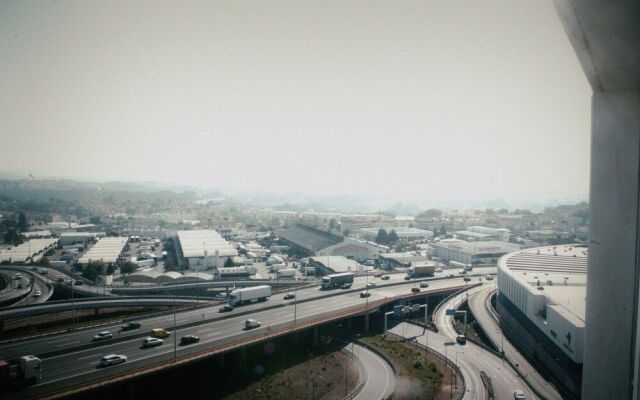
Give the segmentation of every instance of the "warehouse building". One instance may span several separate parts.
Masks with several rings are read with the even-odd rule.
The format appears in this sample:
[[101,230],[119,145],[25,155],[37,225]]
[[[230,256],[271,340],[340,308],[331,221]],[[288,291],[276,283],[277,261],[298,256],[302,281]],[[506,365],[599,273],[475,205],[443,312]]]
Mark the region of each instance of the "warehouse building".
[[[395,227],[383,228],[388,233],[393,230],[397,235],[399,239],[410,241],[426,240],[431,238],[434,236],[432,231],[424,230],[410,227],[396,226]],[[378,234],[380,228],[364,228],[358,230],[358,233],[364,238],[368,240],[375,240]]]
[[431,244],[431,248],[430,255],[438,257],[445,262],[454,261],[462,263],[475,265],[480,264],[496,264],[499,258],[506,254],[520,249],[520,245],[499,241],[468,242],[454,239],[455,240],[444,240],[437,242]]
[[586,247],[575,245],[564,245],[527,249],[508,254],[499,260],[497,281],[499,290],[497,305],[503,331],[520,350],[544,368],[554,379],[557,386],[574,397],[580,397],[584,345],[587,269],[588,252]]
[[129,239],[126,237],[106,237],[98,240],[96,244],[91,247],[78,261],[81,264],[87,264],[92,261],[101,261],[107,264],[114,264],[120,256]]
[[503,228],[495,228],[480,226],[471,226],[466,229],[468,230],[458,231],[455,232],[457,238],[464,240],[471,241],[501,241],[506,242],[510,239],[511,234],[510,230]]
[[58,240],[57,238],[50,238],[46,239],[31,239],[17,246],[7,249],[0,250],[0,262],[23,263],[32,260],[37,261],[49,250],[53,248],[57,244]]
[[65,245],[77,244],[80,243],[85,244],[91,241],[95,241],[97,238],[101,238],[107,235],[103,232],[64,232],[60,234],[60,244]]
[[411,266],[422,265],[426,265],[431,263],[435,266],[436,262],[431,262],[428,258],[414,252],[405,252],[403,253],[392,253],[380,254],[378,258],[378,264],[380,268],[387,269],[407,268]]
[[388,247],[376,244],[376,243],[349,237],[345,237],[343,241],[320,250],[316,252],[316,255],[321,256],[341,256],[359,261],[362,261],[376,259],[380,253],[385,253],[388,251]]
[[177,232],[177,242],[175,247],[177,252],[179,265],[184,268],[200,271],[215,268],[223,267],[226,261],[230,258],[236,257],[238,253],[236,249],[214,230],[183,230]]
[[362,265],[355,261],[342,256],[317,256],[309,258],[309,266],[315,268],[317,275],[322,275],[345,272],[353,272],[357,274],[363,271],[363,265]]
[[319,251],[333,245],[343,242],[343,237],[309,226],[302,224],[295,224],[290,227],[276,232],[283,243],[290,246],[292,251],[304,256],[314,256]]

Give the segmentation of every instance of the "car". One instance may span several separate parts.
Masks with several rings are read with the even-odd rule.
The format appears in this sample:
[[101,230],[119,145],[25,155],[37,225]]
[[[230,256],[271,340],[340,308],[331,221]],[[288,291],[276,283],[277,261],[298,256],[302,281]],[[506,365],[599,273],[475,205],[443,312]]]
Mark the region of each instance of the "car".
[[466,276],[465,276],[463,280],[466,282],[471,281],[471,278]]
[[226,312],[233,311],[234,307],[228,304],[225,305],[219,308],[219,312],[221,313]]
[[74,285],[79,286],[83,285],[83,281],[79,280],[76,280],[74,283]]
[[33,271],[38,271],[38,267],[35,266],[30,269]]
[[455,278],[455,275],[452,273],[447,276],[449,278]]
[[375,273],[374,276],[375,277],[377,278],[382,277],[382,273]]
[[141,324],[137,322],[130,321],[122,325],[121,328],[122,331],[127,331],[140,328],[141,326]]
[[435,269],[435,272],[439,272],[437,273],[443,272],[443,269],[439,267]]
[[18,280],[22,278],[20,273],[16,273],[14,277],[15,280]]
[[165,338],[169,336],[170,334],[169,332],[164,329],[160,328],[155,328],[150,331],[150,336],[156,338]]
[[346,283],[342,285],[343,290],[344,289],[348,289],[351,288],[352,284],[350,283]]
[[376,286],[377,285],[373,282],[371,282],[367,284],[366,287],[368,289],[375,288]]
[[420,288],[418,287],[413,287],[411,290],[411,292],[415,293],[420,292]]
[[37,288],[34,292],[34,297],[40,297],[41,295],[41,291],[38,289]]
[[520,390],[515,390],[513,394],[514,400],[526,400],[526,397],[524,393]]
[[463,270],[458,272],[460,275],[466,275],[467,271],[466,270]]
[[288,293],[284,296],[284,300],[296,299],[295,298],[295,294],[293,293]]
[[361,298],[365,298],[370,296],[370,292],[366,291],[362,291],[361,293],[360,291],[360,296]]
[[428,282],[422,281],[424,282],[420,282],[420,288],[428,288],[429,286]]
[[253,319],[247,319],[245,322],[245,329],[247,330],[256,328],[261,326],[261,323]]
[[64,278],[62,277],[58,277],[57,280],[58,283],[62,283],[64,282]]
[[462,345],[466,344],[467,339],[465,335],[459,334],[461,335],[457,335],[456,340],[456,342]]
[[163,344],[163,340],[159,338],[153,337],[148,337],[143,340],[142,347],[145,348],[154,347],[159,346]]
[[112,333],[108,331],[102,331],[104,332],[100,332],[93,337],[93,341],[98,341],[110,339],[113,337]]
[[201,339],[197,336],[193,335],[188,335],[181,337],[180,342],[181,345],[184,345],[196,343]]
[[124,355],[111,354],[105,356],[100,359],[100,366],[109,366],[118,364],[123,363],[127,361],[127,357]]
[[489,275],[486,275],[485,279],[488,281],[492,281],[494,279],[493,276]]
[[42,275],[46,275],[48,274],[48,270],[46,269],[40,269],[38,272]]
[[411,279],[411,276],[407,275],[404,277],[404,280],[408,280],[407,281]]
[[383,280],[389,280],[390,278],[390,276],[388,275],[384,275],[380,278]]

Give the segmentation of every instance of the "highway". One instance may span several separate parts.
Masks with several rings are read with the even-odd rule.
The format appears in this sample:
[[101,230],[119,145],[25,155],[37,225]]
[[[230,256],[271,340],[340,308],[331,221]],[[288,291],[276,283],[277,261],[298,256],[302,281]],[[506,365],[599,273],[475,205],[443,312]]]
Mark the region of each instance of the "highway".
[[495,312],[490,303],[490,299],[491,295],[495,289],[495,285],[485,285],[469,295],[469,306],[474,316],[492,342],[500,349],[504,350],[505,357],[514,365],[518,365],[519,370],[533,387],[546,398],[550,400],[560,400],[562,397],[554,386],[541,376],[533,366],[531,366],[524,356],[507,340],[503,337]]
[[396,378],[394,370],[384,359],[374,352],[355,343],[353,347],[347,346],[354,352],[354,356],[358,358],[364,366],[366,375],[365,381],[361,391],[353,398],[356,400],[376,400],[389,398],[394,392],[396,385]]
[[[170,339],[162,346],[151,349],[141,349],[141,341],[151,328],[165,328],[172,331],[173,315],[164,315],[143,320],[141,329],[118,334],[116,325],[17,342],[3,345],[0,351],[6,358],[11,359],[26,354],[42,355],[43,380],[39,384],[14,394],[15,398],[34,397],[57,389],[140,368],[173,358],[174,350]],[[293,318],[296,314],[296,326],[361,313],[367,303],[377,308],[377,303],[391,301],[401,296],[411,296],[410,288],[416,283],[396,282],[396,285],[380,286],[372,290],[368,300],[360,298],[358,290],[352,291],[333,290],[330,297],[315,298],[328,293],[314,288],[301,290],[297,293],[299,301],[308,298],[314,301],[301,301],[296,304],[276,296],[267,302],[238,308],[229,314],[218,314],[216,306],[202,309],[176,313],[177,336],[193,334],[201,337],[201,341],[193,346],[176,346],[176,356],[180,357],[207,350],[219,349],[223,346],[249,339],[261,339],[269,335],[276,335],[280,329],[284,334],[294,326]],[[95,368],[100,357],[111,353],[128,355],[129,359],[127,363],[103,369]],[[465,282],[461,278],[430,281],[430,288],[422,290],[431,292],[465,286]],[[115,339],[99,343],[91,343],[93,335],[102,330],[109,330],[115,335]],[[249,331],[243,331],[244,321],[249,317],[262,322],[262,327]],[[365,281],[359,280],[354,286],[362,285]]]

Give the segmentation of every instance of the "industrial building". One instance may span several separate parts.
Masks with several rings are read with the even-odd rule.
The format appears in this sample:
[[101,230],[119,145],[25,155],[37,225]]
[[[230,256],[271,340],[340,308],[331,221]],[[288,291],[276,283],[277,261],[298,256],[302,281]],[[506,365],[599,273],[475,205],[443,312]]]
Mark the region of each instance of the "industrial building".
[[499,241],[468,242],[455,239],[449,239],[436,242],[431,244],[431,248],[430,255],[438,257],[445,262],[454,261],[462,263],[475,265],[480,264],[496,264],[499,258],[506,254],[520,249],[520,245]]
[[36,261],[40,259],[47,251],[51,249],[57,244],[58,240],[57,238],[49,238],[47,239],[31,239],[17,246],[7,249],[0,250],[0,262],[23,263],[31,260]]
[[499,260],[497,281],[499,290],[497,308],[503,330],[512,342],[552,376],[558,386],[573,397],[580,396],[584,345],[587,271],[587,260],[588,252],[586,247],[575,245],[564,245],[527,249],[508,254]]
[[361,273],[364,266],[355,261],[342,256],[318,256],[309,258],[309,266],[316,268],[316,275],[323,275],[344,272],[348,272]]
[[177,238],[176,249],[180,266],[199,271],[214,268],[223,267],[228,258],[232,258],[238,255],[237,250],[220,235],[214,230],[185,230],[181,231],[177,231]]
[[343,237],[309,226],[302,224],[295,224],[287,228],[276,232],[282,242],[290,246],[292,250],[306,256],[314,256],[319,251],[333,245],[343,242]]
[[405,252],[403,253],[392,253],[380,254],[378,258],[378,264],[382,268],[386,269],[407,268],[411,266],[425,265],[429,265],[433,264],[436,268],[436,263],[431,261],[426,257],[414,252]]
[[107,264],[115,263],[122,252],[129,238],[125,237],[106,237],[98,240],[96,244],[91,247],[78,261],[81,264],[87,264],[92,261],[101,261]]
[[501,241],[506,242],[510,239],[511,234],[510,230],[503,228],[495,228],[480,226],[471,226],[466,229],[468,230],[458,231],[454,232],[458,239],[469,241]]
[[[396,226],[395,227],[383,228],[388,233],[393,230],[397,235],[399,239],[410,241],[426,240],[431,238],[434,236],[432,231],[424,230],[410,227]],[[364,238],[370,240],[375,240],[378,234],[380,228],[363,228],[358,230],[358,233]]]
[[107,235],[103,232],[64,232],[60,234],[60,244],[65,245],[80,243],[86,244],[87,242],[96,240],[98,238],[104,237]]
[[347,258],[362,261],[376,259],[379,254],[388,252],[388,247],[380,245],[370,241],[361,240],[349,237],[345,237],[343,241],[320,250],[316,252],[316,255],[321,256],[343,256]]

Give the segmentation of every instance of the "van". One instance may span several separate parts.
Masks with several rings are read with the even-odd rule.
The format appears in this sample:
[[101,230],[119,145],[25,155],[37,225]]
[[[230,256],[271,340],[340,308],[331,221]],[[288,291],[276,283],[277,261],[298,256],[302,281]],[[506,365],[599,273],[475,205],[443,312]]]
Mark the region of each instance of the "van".
[[150,333],[150,336],[156,338],[165,338],[169,336],[170,334],[169,332],[164,329],[158,328],[154,328],[156,329],[152,329]]

